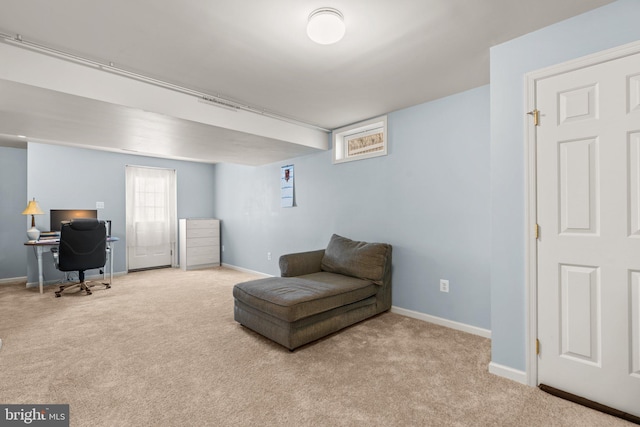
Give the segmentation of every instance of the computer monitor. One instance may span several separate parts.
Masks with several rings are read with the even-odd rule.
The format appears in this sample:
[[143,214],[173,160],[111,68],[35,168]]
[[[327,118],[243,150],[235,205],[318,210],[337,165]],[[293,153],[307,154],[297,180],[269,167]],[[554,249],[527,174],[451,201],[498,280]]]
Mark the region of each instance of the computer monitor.
[[71,210],[69,209],[50,209],[50,231],[61,231],[61,226],[62,222],[66,222],[76,218],[97,218],[97,210],[93,210],[75,209]]

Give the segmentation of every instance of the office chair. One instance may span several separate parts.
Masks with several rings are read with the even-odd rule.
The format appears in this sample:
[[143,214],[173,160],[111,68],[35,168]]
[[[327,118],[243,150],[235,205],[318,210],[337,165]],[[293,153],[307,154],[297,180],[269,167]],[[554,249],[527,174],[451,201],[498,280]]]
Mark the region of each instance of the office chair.
[[[77,218],[68,223],[63,223],[61,229],[60,242],[56,259],[56,267],[62,272],[78,271],[79,282],[66,285],[61,285],[59,290],[54,293],[59,298],[64,290],[78,287],[88,295],[92,294],[90,287],[94,286],[85,281],[85,270],[94,269],[103,269],[106,263],[106,229],[105,222],[96,219],[82,218]],[[109,283],[102,283],[107,289],[111,287]]]

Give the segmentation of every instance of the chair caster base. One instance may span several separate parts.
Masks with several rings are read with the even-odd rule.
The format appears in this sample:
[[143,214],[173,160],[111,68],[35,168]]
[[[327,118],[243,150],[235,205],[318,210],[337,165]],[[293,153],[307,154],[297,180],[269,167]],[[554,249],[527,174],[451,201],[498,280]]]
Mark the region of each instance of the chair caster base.
[[81,282],[83,283],[78,283],[71,285],[65,285],[61,286],[59,290],[55,292],[55,297],[61,297],[64,290],[68,288],[79,288],[79,291],[75,293],[85,291],[85,295],[92,295],[91,287],[99,285],[105,286],[105,289],[111,289],[111,283],[98,283],[94,284],[90,282]]

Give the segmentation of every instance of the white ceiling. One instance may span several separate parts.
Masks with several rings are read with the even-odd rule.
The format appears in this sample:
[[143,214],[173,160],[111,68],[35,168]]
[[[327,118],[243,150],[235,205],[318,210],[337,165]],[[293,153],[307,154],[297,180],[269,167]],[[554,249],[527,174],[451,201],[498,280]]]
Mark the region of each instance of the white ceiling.
[[[298,0],[191,0],[169,1],[147,0],[0,0],[0,34],[21,36],[26,40],[126,70],[213,95],[217,95],[309,124],[332,129],[489,83],[489,47],[608,3],[613,0]],[[19,145],[15,132],[38,134],[42,140],[65,143],[87,140],[99,141],[94,148],[122,149],[127,140],[123,134],[160,138],[169,124],[180,137],[180,145],[156,155],[210,162],[227,161],[250,164],[264,164],[312,152],[308,147],[253,136],[188,121],[114,106],[41,89],[0,81],[0,145]],[[347,29],[344,39],[333,46],[316,45],[306,37],[305,27],[309,13],[319,7],[335,7],[343,13]],[[53,114],[45,114],[36,102],[50,98],[51,105],[66,106]],[[78,108],[85,114],[78,118]]]

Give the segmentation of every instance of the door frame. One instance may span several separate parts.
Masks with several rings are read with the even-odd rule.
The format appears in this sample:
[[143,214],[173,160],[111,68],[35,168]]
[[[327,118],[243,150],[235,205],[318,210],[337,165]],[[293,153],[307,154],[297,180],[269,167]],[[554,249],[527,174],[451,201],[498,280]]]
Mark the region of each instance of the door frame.
[[[537,313],[538,304],[537,295],[538,286],[537,279],[537,240],[536,236],[537,212],[537,164],[536,159],[537,135],[533,120],[527,113],[536,109],[536,87],[539,80],[574,71],[618,59],[640,53],[640,40],[631,43],[592,54],[525,74],[525,112],[524,116],[525,164],[525,259],[526,316],[525,346],[526,356],[526,383],[531,386],[538,386],[538,368],[536,347],[538,318]],[[541,116],[544,121],[544,115],[542,111]]]

